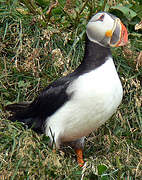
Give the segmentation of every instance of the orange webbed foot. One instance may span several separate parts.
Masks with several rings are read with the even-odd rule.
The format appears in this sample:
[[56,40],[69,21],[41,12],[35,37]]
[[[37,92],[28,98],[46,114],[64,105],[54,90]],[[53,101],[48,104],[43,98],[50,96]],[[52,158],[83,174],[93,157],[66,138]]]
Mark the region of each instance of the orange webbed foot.
[[80,167],[83,167],[84,163],[83,156],[83,150],[81,149],[77,149],[75,150],[77,157],[77,161]]

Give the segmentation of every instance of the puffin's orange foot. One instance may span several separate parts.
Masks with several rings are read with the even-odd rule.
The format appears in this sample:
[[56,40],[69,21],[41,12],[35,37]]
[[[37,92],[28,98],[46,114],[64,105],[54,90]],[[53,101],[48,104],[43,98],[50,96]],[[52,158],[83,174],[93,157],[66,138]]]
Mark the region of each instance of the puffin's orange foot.
[[52,152],[55,153],[56,153],[56,149],[53,149]]
[[83,156],[83,150],[81,149],[77,149],[75,150],[77,157],[77,161],[80,167],[83,167],[84,163]]

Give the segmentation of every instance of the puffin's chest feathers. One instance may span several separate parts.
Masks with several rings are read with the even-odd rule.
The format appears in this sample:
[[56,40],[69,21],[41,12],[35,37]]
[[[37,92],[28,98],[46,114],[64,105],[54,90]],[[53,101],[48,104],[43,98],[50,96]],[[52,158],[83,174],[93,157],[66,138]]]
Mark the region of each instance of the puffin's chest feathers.
[[[52,129],[59,129],[60,133],[63,134],[62,141],[66,141],[66,136],[68,140],[72,140],[88,135],[92,131],[97,128],[107,120],[113,114],[120,103],[122,99],[123,92],[121,84],[113,62],[110,56],[107,61],[101,66],[96,69],[84,74],[80,76],[75,80],[72,83],[67,89],[67,94],[72,94],[70,101],[69,101],[52,116],[48,119],[47,124],[48,122],[48,126],[52,127]],[[79,131],[76,127],[80,127]]]

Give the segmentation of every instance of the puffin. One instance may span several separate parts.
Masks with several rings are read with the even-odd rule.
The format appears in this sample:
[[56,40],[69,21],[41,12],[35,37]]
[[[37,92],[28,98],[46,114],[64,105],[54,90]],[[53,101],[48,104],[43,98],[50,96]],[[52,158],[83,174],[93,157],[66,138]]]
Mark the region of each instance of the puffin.
[[18,121],[23,123],[28,127],[40,134],[44,134],[50,138],[51,144],[54,144],[56,149],[59,149],[63,146],[71,146],[75,151],[78,164],[81,168],[84,165],[83,154],[84,143],[85,137],[106,122],[115,112],[122,101],[123,89],[117,72],[114,64],[110,47],[117,47],[126,45],[128,41],[128,33],[126,28],[119,18],[107,12],[98,12],[91,18],[86,27],[86,35],[84,56],[80,65],[71,73],[66,76],[60,78],[50,84],[31,102],[16,103],[7,105],[6,110],[11,112],[9,119],[12,121]]

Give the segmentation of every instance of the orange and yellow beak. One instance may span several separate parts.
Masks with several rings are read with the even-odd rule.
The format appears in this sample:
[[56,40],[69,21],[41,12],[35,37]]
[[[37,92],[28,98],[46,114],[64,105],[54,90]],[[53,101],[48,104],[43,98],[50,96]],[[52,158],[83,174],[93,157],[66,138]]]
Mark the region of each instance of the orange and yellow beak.
[[127,44],[128,40],[128,33],[126,28],[120,20],[120,24],[121,28],[119,41],[117,42],[116,47],[121,46],[123,46]]
[[128,40],[128,33],[126,28],[120,20],[120,19],[117,18],[115,21],[113,29],[111,30],[106,31],[105,36],[110,38],[110,46],[115,47],[123,46],[127,44]]

